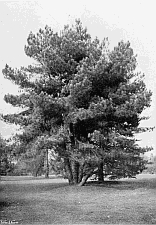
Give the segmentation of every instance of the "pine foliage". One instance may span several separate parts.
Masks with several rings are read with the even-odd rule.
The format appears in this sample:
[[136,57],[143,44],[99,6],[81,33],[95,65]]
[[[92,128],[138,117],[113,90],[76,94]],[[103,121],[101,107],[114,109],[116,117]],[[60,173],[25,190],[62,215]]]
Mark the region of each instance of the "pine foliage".
[[41,155],[45,149],[53,149],[55,152],[70,183],[78,183],[82,184],[94,173],[96,173],[99,163],[103,163],[103,168],[104,174],[112,174],[118,177],[129,177],[135,175],[144,168],[144,161],[139,155],[147,150],[145,148],[141,148],[136,144],[135,137],[135,133],[149,130],[146,128],[140,128],[139,125],[142,119],[141,114],[150,105],[152,92],[148,91],[144,82],[144,75],[135,72],[137,65],[137,61],[129,42],[119,42],[117,47],[110,51],[108,47],[108,39],[104,38],[101,42],[98,38],[92,39],[86,28],[84,29],[80,20],[76,20],[75,24],[70,28],[67,24],[59,34],[54,32],[51,28],[47,26],[36,34],[30,33],[25,48],[25,54],[35,60],[37,64],[28,66],[27,68],[13,69],[7,65],[3,70],[3,74],[5,78],[10,80],[22,90],[21,94],[17,95],[8,94],[4,98],[6,102],[23,109],[21,113],[17,114],[13,114],[3,115],[4,121],[20,125],[23,130],[22,134],[18,136],[20,142],[34,149]]

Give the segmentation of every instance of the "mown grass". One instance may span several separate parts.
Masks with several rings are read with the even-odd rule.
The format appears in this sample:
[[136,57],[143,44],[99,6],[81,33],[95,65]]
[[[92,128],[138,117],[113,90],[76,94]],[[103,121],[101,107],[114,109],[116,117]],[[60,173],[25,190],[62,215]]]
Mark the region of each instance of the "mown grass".
[[82,187],[72,186],[68,186],[68,183],[62,179],[47,179],[39,178],[35,179],[31,178],[14,177],[10,178],[3,178],[0,185],[1,193],[0,201],[1,199],[0,220],[3,221],[14,221],[20,224],[68,224],[145,224],[156,224],[156,175],[146,175],[146,177],[136,179],[117,181],[107,181],[103,184],[99,184],[96,182],[88,182],[86,186]]

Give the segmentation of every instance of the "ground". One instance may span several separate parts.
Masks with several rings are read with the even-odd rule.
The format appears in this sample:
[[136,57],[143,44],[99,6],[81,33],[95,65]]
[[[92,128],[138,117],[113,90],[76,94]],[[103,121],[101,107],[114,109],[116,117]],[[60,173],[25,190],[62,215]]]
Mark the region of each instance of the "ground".
[[99,184],[93,181],[87,183],[87,185],[82,187],[73,186],[69,186],[66,180],[59,178],[54,178],[46,179],[42,177],[37,178],[29,177],[2,177],[0,183],[0,192],[1,190],[0,201],[1,206],[0,211],[0,223],[36,224],[112,224],[156,224],[156,175],[141,175],[136,179],[125,179],[118,181],[107,181],[103,184]]

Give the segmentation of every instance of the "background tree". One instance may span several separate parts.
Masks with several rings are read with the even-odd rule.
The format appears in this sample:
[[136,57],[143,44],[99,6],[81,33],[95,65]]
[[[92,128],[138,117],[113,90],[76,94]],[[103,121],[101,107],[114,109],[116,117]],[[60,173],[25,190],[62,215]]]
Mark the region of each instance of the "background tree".
[[4,140],[0,134],[0,175],[7,175],[12,173],[14,169],[14,165],[12,161],[12,149],[10,144],[9,146],[9,144],[5,139]]
[[[35,154],[42,155],[45,159],[48,149],[53,149],[58,157],[67,176],[70,184],[76,184],[83,185],[92,174],[96,173],[102,182],[106,171],[119,177],[127,177],[138,174],[144,167],[144,162],[139,153],[144,153],[147,149],[139,147],[135,142],[135,134],[149,129],[139,127],[140,121],[147,118],[140,117],[144,109],[150,106],[151,97],[152,93],[146,89],[146,86],[143,80],[144,75],[135,72],[137,61],[129,42],[120,41],[113,51],[109,51],[107,38],[101,41],[98,38],[92,39],[80,21],[76,20],[75,26],[70,27],[67,25],[59,34],[52,31],[50,27],[46,26],[44,30],[40,29],[36,35],[31,32],[28,37],[25,49],[26,55],[34,59],[37,64],[31,65],[26,68],[13,69],[7,65],[3,71],[4,77],[15,83],[23,92],[17,96],[8,94],[4,97],[5,101],[15,106],[23,107],[23,111],[18,114],[11,114],[3,116],[4,121],[19,124],[23,129],[23,133],[18,136],[21,143],[30,147],[28,149],[35,149]],[[40,140],[44,137],[44,141]]]
[[156,157],[155,155],[154,157],[152,152],[150,156],[147,156],[145,157],[148,163],[147,162],[147,167],[145,171],[144,172],[152,174],[156,174]]

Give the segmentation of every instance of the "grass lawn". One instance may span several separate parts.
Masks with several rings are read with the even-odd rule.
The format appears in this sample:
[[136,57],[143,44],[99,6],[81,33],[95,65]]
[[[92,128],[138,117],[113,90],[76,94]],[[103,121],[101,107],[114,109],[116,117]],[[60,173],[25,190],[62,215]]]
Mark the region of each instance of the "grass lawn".
[[103,184],[98,184],[95,182],[88,182],[86,186],[81,187],[73,186],[69,186],[66,180],[58,178],[56,179],[52,178],[48,179],[43,178],[23,177],[2,177],[0,183],[0,223],[5,222],[10,223],[29,224],[101,224],[156,224],[156,175],[141,175],[136,179],[127,179],[119,181],[107,181]]

